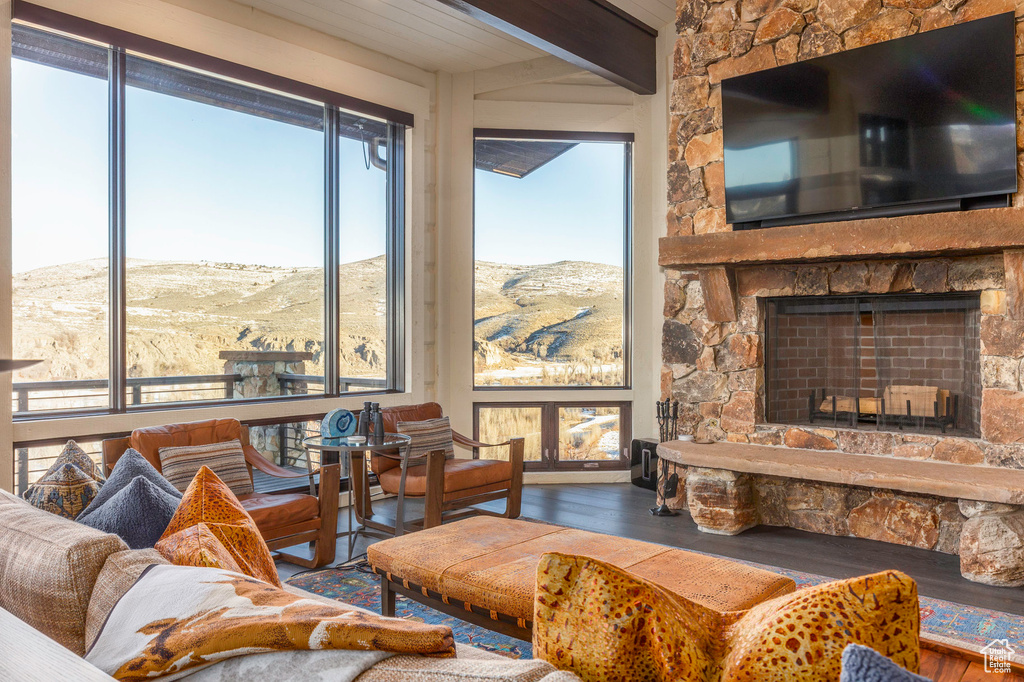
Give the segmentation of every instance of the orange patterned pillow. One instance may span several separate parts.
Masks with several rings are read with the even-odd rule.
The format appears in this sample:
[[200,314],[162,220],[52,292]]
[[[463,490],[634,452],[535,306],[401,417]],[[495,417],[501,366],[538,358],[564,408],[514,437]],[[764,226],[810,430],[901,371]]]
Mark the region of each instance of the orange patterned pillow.
[[611,565],[590,558],[551,553],[543,556],[538,568],[533,637],[534,656],[577,674],[586,682],[622,681],[750,682],[839,681],[842,651],[849,642],[867,645],[914,673],[919,667],[919,612],[915,581],[900,572],[891,571],[812,587],[762,603],[748,611],[718,613]]
[[206,523],[200,523],[163,538],[156,544],[155,549],[174,565],[217,568],[240,573],[244,573],[228,549],[224,546]]
[[241,573],[277,586],[281,585],[271,554],[254,521],[228,487],[207,467],[203,465],[187,488],[178,507],[157,547],[164,545],[172,554],[162,553],[173,562],[173,548],[180,542],[170,540],[175,534],[202,523],[219,542],[235,562]]

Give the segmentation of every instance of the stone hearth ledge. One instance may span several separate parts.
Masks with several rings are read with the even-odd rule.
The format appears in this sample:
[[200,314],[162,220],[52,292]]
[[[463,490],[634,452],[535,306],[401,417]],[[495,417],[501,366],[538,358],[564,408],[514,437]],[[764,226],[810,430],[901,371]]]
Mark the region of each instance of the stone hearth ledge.
[[[1024,470],[900,459],[880,456],[722,442],[710,444],[677,441],[659,444],[658,456],[685,472],[684,491],[668,503],[683,501],[700,531],[733,536],[759,524],[799,526],[778,517],[769,504],[763,507],[758,497],[765,494],[753,478],[770,477],[808,482],[804,485],[850,485],[852,490],[869,488],[956,499],[929,510],[904,499],[867,496],[845,517],[848,524],[857,517],[861,532],[844,532],[844,521],[830,516],[828,495],[822,490],[821,511],[813,512],[813,490],[801,489],[785,493],[785,506],[792,512],[827,516],[833,523],[803,529],[893,542],[959,554],[961,575],[970,580],[998,586],[1024,587],[1024,509],[1017,505],[1024,501]],[[960,525],[947,523],[954,517],[966,518]],[[659,483],[659,499],[663,499],[664,476]],[[863,535],[865,523],[878,529]]]
[[995,467],[902,459],[882,456],[722,442],[708,444],[680,441],[671,441],[658,445],[658,457],[680,465],[872,488],[898,490],[904,492],[1015,505],[1024,505],[1024,470]]

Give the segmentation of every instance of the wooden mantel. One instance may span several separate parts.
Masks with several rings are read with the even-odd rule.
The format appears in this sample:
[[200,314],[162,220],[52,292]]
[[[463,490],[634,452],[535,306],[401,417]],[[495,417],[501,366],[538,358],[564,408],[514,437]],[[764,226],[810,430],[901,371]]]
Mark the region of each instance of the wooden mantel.
[[823,261],[991,253],[1024,246],[1024,210],[1013,208],[991,209],[845,221],[743,231],[660,238],[659,263],[662,267],[687,268]]

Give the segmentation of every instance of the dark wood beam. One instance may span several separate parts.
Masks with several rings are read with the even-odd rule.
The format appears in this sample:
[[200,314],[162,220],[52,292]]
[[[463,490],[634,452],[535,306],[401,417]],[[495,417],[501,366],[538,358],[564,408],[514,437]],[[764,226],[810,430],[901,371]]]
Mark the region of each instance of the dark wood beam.
[[573,64],[597,74],[638,94],[649,95],[656,93],[656,43],[657,31],[605,0],[436,0]]

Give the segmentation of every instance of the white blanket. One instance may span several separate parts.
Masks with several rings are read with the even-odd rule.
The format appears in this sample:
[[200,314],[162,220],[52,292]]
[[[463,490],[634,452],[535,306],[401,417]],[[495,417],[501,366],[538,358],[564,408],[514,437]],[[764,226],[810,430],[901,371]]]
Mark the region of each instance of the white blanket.
[[[455,649],[449,628],[371,614],[342,603],[303,597],[252,578],[220,569],[157,565],[150,567],[115,605],[85,659],[118,680],[178,679],[221,661],[231,662],[216,675],[235,675],[253,665],[260,665],[259,679],[273,680],[263,671],[265,666],[291,671],[291,679],[295,677],[297,661],[301,660],[303,670],[315,665],[330,673],[329,680],[347,681],[393,652],[453,656]],[[359,656],[337,656],[340,652]]]

